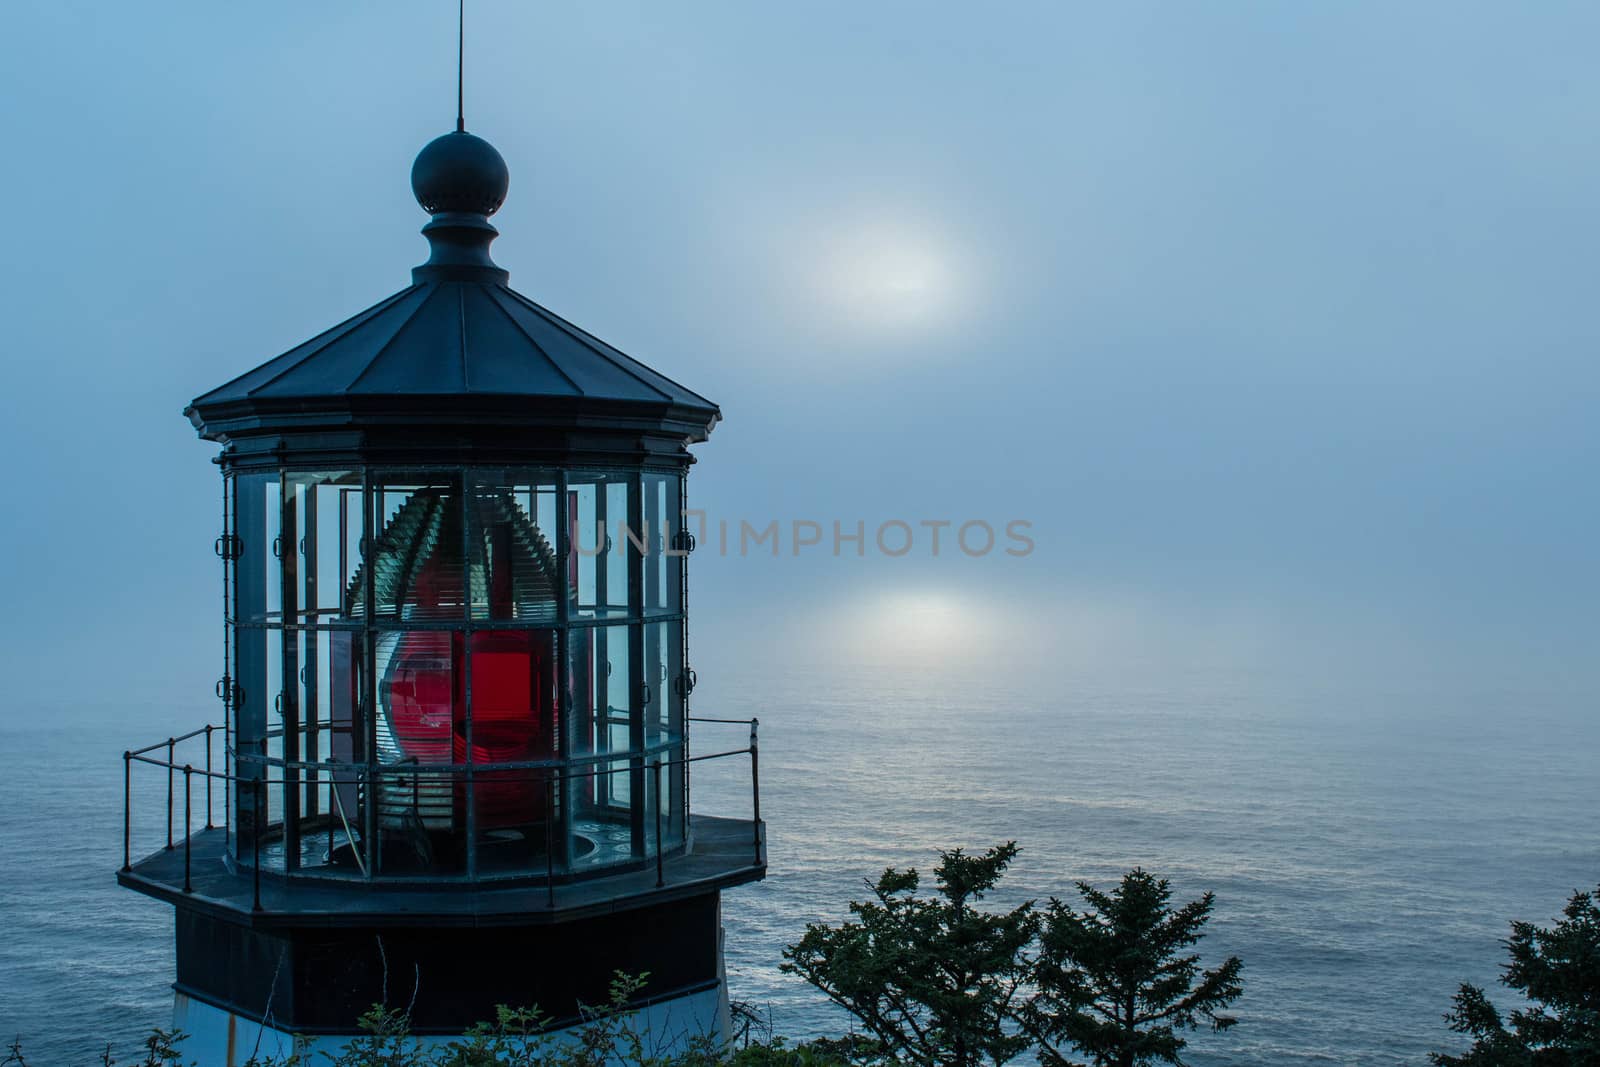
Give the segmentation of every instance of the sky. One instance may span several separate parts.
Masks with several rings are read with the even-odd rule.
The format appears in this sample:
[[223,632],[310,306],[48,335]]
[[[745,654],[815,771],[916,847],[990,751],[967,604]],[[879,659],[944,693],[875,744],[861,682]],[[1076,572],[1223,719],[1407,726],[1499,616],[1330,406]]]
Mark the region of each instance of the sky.
[[[494,254],[520,291],[721,404],[724,416],[691,474],[691,502],[736,531],[726,556],[704,542],[691,567],[693,656],[700,674],[781,659],[975,667],[1047,679],[1064,670],[1245,671],[1595,692],[1600,501],[1595,494],[1600,156],[1600,6],[1451,3],[543,4],[471,0],[467,23],[466,125],[501,149],[512,175]],[[252,5],[14,0],[0,7],[0,185],[8,253],[0,257],[0,437],[14,488],[0,524],[0,661],[12,706],[102,706],[122,700],[205,707],[222,662],[218,474],[181,412],[188,400],[403,287],[426,251],[407,176],[415,151],[454,122],[455,6],[440,0]],[[738,552],[739,521],[780,524],[780,551]],[[994,551],[970,556],[949,540],[962,523],[982,521],[1000,534]],[[904,556],[879,552],[873,532],[898,519],[915,537]],[[866,529],[865,556],[832,553],[832,522]],[[792,550],[794,520],[819,522],[823,544]],[[1032,551],[1006,554],[1008,522],[1023,522]],[[923,523],[951,521],[936,556]]]

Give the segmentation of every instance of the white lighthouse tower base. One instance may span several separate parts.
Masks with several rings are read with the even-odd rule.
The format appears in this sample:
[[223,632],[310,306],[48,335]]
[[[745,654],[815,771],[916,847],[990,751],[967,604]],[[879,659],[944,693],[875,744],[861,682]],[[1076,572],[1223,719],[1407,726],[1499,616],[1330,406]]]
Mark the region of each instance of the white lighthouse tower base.
[[[175,994],[173,1028],[187,1036],[181,1045],[182,1061],[200,1067],[241,1067],[253,1058],[262,1063],[285,1062],[296,1052],[311,1062],[320,1062],[323,1053],[332,1058],[358,1035],[297,1036],[181,993]],[[711,988],[650,1002],[628,1013],[621,1024],[638,1037],[642,1050],[652,1057],[686,1051],[693,1042],[711,1037],[719,1046],[727,1041],[729,1029],[729,1004],[726,983],[720,980]],[[449,1035],[426,1035],[412,1038],[418,1051],[441,1048],[461,1037]],[[555,1041],[577,1041],[582,1024],[550,1032]]]

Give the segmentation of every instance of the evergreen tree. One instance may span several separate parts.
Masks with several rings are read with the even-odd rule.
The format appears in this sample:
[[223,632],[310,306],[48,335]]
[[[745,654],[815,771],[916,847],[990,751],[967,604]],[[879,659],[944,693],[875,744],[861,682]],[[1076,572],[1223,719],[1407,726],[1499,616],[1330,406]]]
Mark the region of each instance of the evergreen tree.
[[1482,988],[1463,984],[1455,995],[1452,1010],[1445,1016],[1454,1031],[1472,1036],[1475,1044],[1463,1055],[1432,1054],[1432,1062],[1440,1067],[1600,1067],[1600,909],[1596,903],[1597,893],[1574,892],[1564,910],[1562,919],[1548,929],[1526,922],[1513,922],[1511,938],[1505,943],[1510,957],[1500,982],[1524,996],[1529,1006],[1511,1011],[1509,1028]]
[[1198,1029],[1205,1022],[1218,1031],[1233,1026],[1237,1020],[1219,1013],[1242,993],[1240,959],[1232,956],[1214,970],[1200,971],[1199,956],[1182,951],[1198,942],[1213,906],[1213,893],[1174,909],[1169,884],[1135,868],[1108,894],[1080,881],[1076,890],[1088,906],[1082,913],[1054,898],[1045,913],[1035,979],[1037,992],[1028,1009],[1029,1028],[1040,1042],[1041,1061],[1052,1066],[1072,1063],[1062,1052],[1069,1046],[1086,1054],[1095,1067],[1131,1067],[1154,1063],[1183,1064],[1180,1054],[1186,1043],[1178,1031]]
[[935,873],[937,895],[920,896],[917,871],[889,869],[870,888],[874,899],[849,905],[855,919],[836,927],[809,923],[802,939],[785,951],[784,971],[802,976],[851,1013],[875,1037],[885,1058],[919,1067],[968,1067],[1009,1062],[1032,1043],[1016,1024],[1016,1009],[1030,970],[1026,951],[1037,931],[1037,916],[1031,901],[1009,911],[991,912],[974,907],[995,886],[1019,850],[1012,841],[972,857],[959,849],[942,853]]

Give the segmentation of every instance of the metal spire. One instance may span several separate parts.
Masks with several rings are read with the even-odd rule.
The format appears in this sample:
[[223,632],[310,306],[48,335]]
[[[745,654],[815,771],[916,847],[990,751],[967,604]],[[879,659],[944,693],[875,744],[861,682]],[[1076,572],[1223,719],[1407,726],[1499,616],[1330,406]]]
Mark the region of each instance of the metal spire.
[[464,80],[464,6],[465,0],[459,0],[458,11],[458,99],[457,132],[464,132],[464,111],[463,102],[464,94],[463,90]]

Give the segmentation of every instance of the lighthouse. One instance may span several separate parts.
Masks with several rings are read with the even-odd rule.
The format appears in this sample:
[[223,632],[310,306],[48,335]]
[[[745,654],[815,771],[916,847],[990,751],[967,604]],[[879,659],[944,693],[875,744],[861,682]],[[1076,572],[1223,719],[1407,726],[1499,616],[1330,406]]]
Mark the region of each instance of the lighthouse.
[[[755,719],[692,717],[686,568],[696,540],[683,521],[691,453],[721,418],[717,405],[516,292],[489,252],[510,175],[500,152],[459,126],[423,147],[410,174],[431,252],[403,290],[194,400],[185,411],[200,437],[219,446],[223,648],[217,720],[126,752],[122,885],[171,904],[175,912],[175,1026],[190,1035],[184,1058],[229,1067],[257,1053],[339,1049],[375,1002],[407,1012],[412,1033],[446,1041],[505,1006],[542,1008],[559,1030],[605,1000],[614,973],[648,974],[630,1023],[660,1049],[728,1029],[720,908],[722,890],[765,876]],[[719,815],[691,812],[691,781],[700,774],[736,775],[749,803]]]

